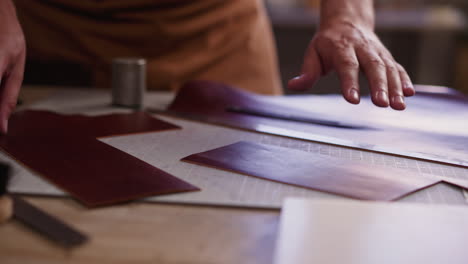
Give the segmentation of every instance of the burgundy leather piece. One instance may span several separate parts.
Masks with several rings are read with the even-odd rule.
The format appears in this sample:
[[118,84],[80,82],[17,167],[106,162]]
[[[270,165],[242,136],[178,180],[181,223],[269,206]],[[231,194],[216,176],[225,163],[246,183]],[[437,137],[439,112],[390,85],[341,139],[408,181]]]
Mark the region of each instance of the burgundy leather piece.
[[[186,84],[179,92],[173,102],[168,108],[168,113],[205,122],[273,134],[315,141],[384,153],[455,165],[464,167],[468,167],[468,133],[460,134],[441,133],[441,128],[432,132],[431,128],[443,127],[453,125],[458,125],[468,118],[468,98],[459,96],[455,98],[444,96],[416,96],[407,99],[408,105],[407,110],[399,112],[389,109],[381,109],[374,106],[368,97],[363,97],[360,105],[356,106],[345,103],[340,95],[326,96],[262,96],[239,90],[222,84],[205,81],[195,81]],[[355,124],[375,128],[357,130],[287,121],[226,111],[227,107],[241,107],[254,108],[264,112],[271,111],[285,115],[309,116],[329,120],[350,122]],[[303,135],[296,135],[278,130],[285,128],[291,131],[299,131]],[[399,123],[413,124],[413,128],[407,128]],[[393,118],[392,124],[383,122],[389,117]],[[453,120],[451,124],[444,123],[449,117]],[[419,126],[415,125],[423,119],[425,123]],[[456,116],[460,116],[460,121],[454,120]],[[433,120],[427,121],[429,115]]]
[[182,159],[184,161],[225,170],[231,171],[274,181],[336,194],[357,199],[389,201],[397,199],[415,191],[437,184],[441,180],[434,177],[425,177],[409,175],[405,170],[371,167],[356,163],[339,159],[287,148],[241,141],[237,143],[208,151],[191,155]]
[[92,117],[81,115],[62,115],[45,111],[23,111],[12,114],[9,123],[9,131],[7,135],[0,136],[0,148],[17,160],[53,183],[89,207],[106,205],[154,195],[199,190],[198,188],[128,154],[98,140],[97,138],[114,135],[159,131],[171,129],[178,129],[179,127],[154,118],[142,112],[127,114],[115,114]]

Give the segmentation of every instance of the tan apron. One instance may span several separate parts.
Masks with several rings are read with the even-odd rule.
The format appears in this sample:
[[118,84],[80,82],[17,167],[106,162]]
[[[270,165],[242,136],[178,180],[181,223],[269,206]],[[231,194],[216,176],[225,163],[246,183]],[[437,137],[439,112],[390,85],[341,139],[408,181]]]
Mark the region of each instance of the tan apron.
[[43,1],[15,0],[19,19],[23,27],[27,43],[28,58],[43,61],[62,61],[84,65],[92,69],[94,84],[98,87],[110,87],[110,63],[114,57],[143,57],[147,59],[148,67],[148,88],[158,90],[177,89],[186,81],[198,79],[218,81],[263,94],[281,94],[281,89],[277,62],[270,24],[261,0],[131,0],[53,0]]

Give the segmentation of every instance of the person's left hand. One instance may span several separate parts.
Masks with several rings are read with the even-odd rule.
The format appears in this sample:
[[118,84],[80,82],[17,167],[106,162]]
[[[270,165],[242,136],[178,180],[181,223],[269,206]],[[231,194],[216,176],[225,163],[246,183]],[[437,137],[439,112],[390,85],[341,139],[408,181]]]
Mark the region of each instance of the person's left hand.
[[294,90],[304,90],[309,88],[322,76],[333,70],[337,72],[341,84],[342,94],[347,101],[354,104],[358,104],[360,100],[359,80],[359,69],[363,70],[369,82],[372,100],[375,105],[382,107],[390,106],[396,110],[405,110],[404,96],[413,96],[415,92],[411,81],[407,73],[401,65],[395,61],[390,53],[381,42],[371,28],[347,22],[340,21],[335,23],[330,23],[320,29],[309,44],[303,63],[301,75],[290,80],[287,88]]
[[8,119],[16,107],[18,95],[20,90],[23,78],[25,64],[26,52],[25,39],[19,22],[16,16],[16,12],[13,3],[10,1],[0,1],[0,87],[0,134],[6,134],[8,129]]

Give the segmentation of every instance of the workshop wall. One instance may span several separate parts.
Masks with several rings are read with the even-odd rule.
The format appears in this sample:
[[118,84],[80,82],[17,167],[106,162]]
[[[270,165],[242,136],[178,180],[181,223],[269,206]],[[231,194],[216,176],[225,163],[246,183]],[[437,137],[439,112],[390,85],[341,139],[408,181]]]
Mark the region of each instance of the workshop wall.
[[[376,29],[377,33],[399,63],[404,66],[415,83],[424,84],[449,86],[468,93],[468,48],[467,25],[468,1],[464,0],[440,1],[419,0],[413,1],[389,0],[376,0]],[[319,19],[318,14],[319,0],[268,0],[267,5],[273,25],[276,38],[282,77],[284,87],[290,78],[296,75],[300,69],[305,48],[316,30]],[[339,92],[339,81],[333,74],[322,79],[310,92],[317,93]],[[366,79],[362,77],[361,86],[367,87]]]

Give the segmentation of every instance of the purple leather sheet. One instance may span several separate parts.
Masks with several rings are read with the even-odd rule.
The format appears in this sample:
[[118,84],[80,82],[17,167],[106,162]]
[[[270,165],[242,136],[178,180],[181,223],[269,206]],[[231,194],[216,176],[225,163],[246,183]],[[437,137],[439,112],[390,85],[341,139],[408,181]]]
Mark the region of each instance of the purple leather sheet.
[[[341,95],[266,96],[258,95],[221,84],[205,81],[194,81],[183,86],[172,103],[167,109],[167,113],[181,117],[214,124],[306,140],[407,157],[459,166],[468,167],[468,98],[460,94],[424,92],[419,92],[413,97],[407,99],[407,109],[403,111],[396,111],[389,108],[379,108],[373,105],[369,97],[363,97],[359,105],[352,105],[344,101]],[[360,126],[368,127],[371,129],[351,129],[282,120],[226,111],[226,109],[232,106],[254,108],[260,111],[311,117],[335,121],[342,121]],[[458,179],[452,183],[468,189],[468,180]],[[425,86],[416,86],[417,90],[427,90]]]
[[419,175],[410,175],[404,170],[375,167],[331,157],[308,153],[303,151],[274,146],[241,141],[237,143],[204,152],[191,155],[182,159],[184,161],[206,166],[235,172],[279,182],[340,195],[356,199],[389,201],[400,198],[408,194],[430,186],[442,181],[435,177],[423,177]]

